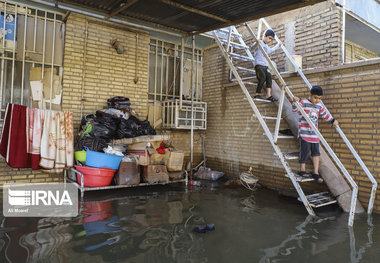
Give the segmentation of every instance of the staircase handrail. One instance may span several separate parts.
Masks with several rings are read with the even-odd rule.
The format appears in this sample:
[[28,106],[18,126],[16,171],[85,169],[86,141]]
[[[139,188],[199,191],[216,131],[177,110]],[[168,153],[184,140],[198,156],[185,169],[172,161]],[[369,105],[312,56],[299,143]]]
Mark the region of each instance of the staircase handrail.
[[[344,133],[338,125],[336,129],[340,136],[343,140],[365,173],[371,182],[372,184],[371,194],[368,206],[367,213],[367,214],[371,214],[373,209],[374,201],[376,194],[377,186],[378,184],[375,179],[354,148]],[[293,65],[305,83],[311,90],[312,86],[308,80],[289,53],[285,46],[281,45],[282,50]],[[268,29],[271,29],[270,25],[267,22],[263,17],[259,20],[262,21]],[[276,41],[280,41],[279,40],[276,34],[275,37]],[[324,105],[322,101],[322,105]]]
[[[349,182],[352,188],[352,193],[351,202],[348,225],[352,227],[355,211],[355,209],[358,191],[358,186],[343,165],[319,131],[315,126],[303,109],[300,103],[296,102],[295,104],[298,110],[302,115],[320,140],[323,145],[330,155],[342,172],[345,177]],[[293,100],[294,96],[288,87],[287,87],[285,82],[281,75],[278,71],[274,66],[268,55],[264,49],[254,33],[248,24],[249,23],[245,23],[246,27],[247,27],[248,31],[257,43],[258,46],[267,60],[269,64],[272,68],[278,79],[284,86],[285,90],[289,97]],[[275,40],[279,41],[278,38]]]

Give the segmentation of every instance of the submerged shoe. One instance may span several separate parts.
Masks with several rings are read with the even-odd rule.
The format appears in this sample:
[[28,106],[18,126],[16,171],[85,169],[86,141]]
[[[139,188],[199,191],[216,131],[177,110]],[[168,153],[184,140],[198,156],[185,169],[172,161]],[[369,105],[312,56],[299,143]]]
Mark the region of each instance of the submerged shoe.
[[279,100],[277,99],[272,96],[269,97],[265,99],[267,100],[271,100],[269,101],[275,102]]
[[206,229],[207,231],[211,231],[215,230],[215,225],[211,223],[210,224],[206,224]]
[[194,228],[193,231],[199,233],[206,233],[207,231],[206,227],[204,226],[198,226]]
[[318,183],[322,184],[324,181],[322,177],[318,174],[312,174],[312,176]]

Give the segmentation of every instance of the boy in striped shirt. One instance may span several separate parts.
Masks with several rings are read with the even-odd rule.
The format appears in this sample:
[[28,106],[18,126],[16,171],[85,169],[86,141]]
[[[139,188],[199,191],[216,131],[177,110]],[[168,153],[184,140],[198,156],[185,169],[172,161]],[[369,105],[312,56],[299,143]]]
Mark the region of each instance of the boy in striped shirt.
[[299,123],[298,136],[300,144],[300,154],[299,158],[300,168],[299,176],[308,176],[308,173],[306,171],[306,164],[310,150],[314,169],[311,176],[319,183],[323,183],[323,180],[318,171],[319,169],[319,158],[320,154],[319,149],[319,138],[312,129],[305,119],[298,110],[294,102],[299,102],[310,119],[318,130],[318,120],[320,116],[326,121],[331,123],[335,126],[338,126],[338,121],[334,119],[327,109],[324,106],[321,102],[320,103],[323,93],[323,89],[319,86],[313,86],[310,92],[310,96],[308,99],[304,99],[300,100],[298,97],[294,97],[292,106],[293,112],[297,112],[300,114]]

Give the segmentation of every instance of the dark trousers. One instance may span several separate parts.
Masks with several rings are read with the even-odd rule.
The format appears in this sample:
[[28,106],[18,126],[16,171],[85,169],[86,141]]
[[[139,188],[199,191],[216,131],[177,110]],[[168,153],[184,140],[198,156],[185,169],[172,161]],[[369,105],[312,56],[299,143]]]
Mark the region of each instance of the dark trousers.
[[255,67],[256,75],[258,82],[257,86],[256,93],[261,93],[263,85],[266,81],[266,88],[272,88],[272,77],[271,73],[268,72],[268,67],[266,66],[256,65]]

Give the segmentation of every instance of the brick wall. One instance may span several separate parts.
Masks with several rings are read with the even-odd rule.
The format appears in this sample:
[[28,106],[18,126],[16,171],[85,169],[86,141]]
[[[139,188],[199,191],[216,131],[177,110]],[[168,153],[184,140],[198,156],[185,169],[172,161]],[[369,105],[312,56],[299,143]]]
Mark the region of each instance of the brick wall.
[[[67,21],[66,28],[64,63],[63,94],[63,109],[73,109],[76,127],[80,119],[81,104],[85,113],[93,112],[97,109],[102,109],[106,104],[107,99],[114,96],[125,96],[130,98],[133,107],[141,118],[145,119],[147,112],[146,104],[142,103],[147,101],[148,69],[148,53],[149,35],[145,33],[128,30],[100,23],[94,20],[87,20],[88,26],[88,32],[87,47],[85,52],[85,39],[86,17],[78,15],[71,15]],[[112,39],[117,39],[124,48],[124,54],[118,54],[114,48],[112,48],[110,43]],[[134,80],[137,71],[138,82],[135,85]],[[138,45],[136,50],[136,35],[138,35]],[[136,51],[138,56],[137,64],[135,63],[136,57]]]
[[345,43],[345,63],[347,63],[364,60],[365,59],[366,59],[376,58],[380,56],[374,52],[367,49],[359,45],[352,42],[346,40]]
[[[92,113],[106,105],[106,99],[115,96],[125,96],[130,98],[133,108],[139,115],[139,119],[146,119],[148,100],[147,94],[148,80],[148,66],[149,34],[109,24],[102,23],[93,19],[87,19],[81,15],[71,14],[66,23],[64,59],[63,86],[62,109],[66,110],[70,109],[74,111],[74,134],[78,132],[82,109],[82,116]],[[7,182],[56,182],[63,181],[63,174],[48,174],[42,170],[34,171],[30,169],[13,169],[7,166],[2,157],[0,161],[0,184]],[[190,160],[190,131],[167,131],[171,136],[171,142],[178,149],[185,151],[185,161]],[[194,132],[194,164],[198,164],[202,157],[202,147],[199,132]],[[113,39],[117,39],[124,46],[124,53],[119,55],[109,42]],[[87,47],[85,50],[85,38],[86,20],[88,24],[88,32]],[[138,45],[136,49],[136,33],[138,37]],[[138,83],[134,82],[135,77],[139,78]],[[162,134],[165,131],[157,131]],[[136,50],[138,56],[136,61]]]
[[[380,182],[380,132],[379,134],[380,122],[380,60],[376,60],[372,62],[358,62],[351,65],[347,65],[313,72],[313,71],[306,75],[312,85],[320,85],[324,88],[325,92],[323,101],[333,115],[339,122],[342,129],[378,183]],[[345,166],[348,172],[352,175],[359,186],[359,198],[365,207],[368,202],[371,184],[350,152],[338,135],[328,124],[320,121],[320,130],[334,150],[337,155]],[[296,95],[304,97],[306,95],[304,85],[296,78],[293,77],[284,79],[292,86],[292,90]],[[375,205],[375,210],[380,213],[379,189]]]
[[[260,177],[260,183],[272,189],[283,190],[293,190],[290,180],[284,177],[284,170],[277,157],[273,155],[274,151],[256,118],[252,115],[253,111],[239,86],[228,83],[228,67],[218,48],[211,48],[204,51],[204,76],[203,83],[204,99],[208,104],[208,125],[206,145],[206,155],[209,167],[225,172],[228,177],[235,177],[250,166],[254,167],[254,173]],[[378,131],[380,120],[379,106],[380,84],[380,61],[372,65],[364,66],[356,64],[324,69],[317,73],[306,74],[312,84],[319,84],[323,86],[326,94],[324,102],[334,115],[341,123],[342,128],[374,176],[380,181],[379,168],[380,154],[376,152],[380,149],[380,137]],[[321,131],[351,173],[359,183],[360,200],[365,206],[368,202],[369,184],[357,167],[332,128],[321,120]],[[291,90],[300,97],[305,97],[308,91],[300,78],[289,77],[285,79],[290,85]],[[272,104],[257,103],[262,114],[268,116],[276,116],[277,108]],[[295,139],[280,142],[280,148],[287,152],[298,151],[298,145]],[[303,187],[307,191],[313,191],[324,187],[310,182]],[[293,170],[298,171],[299,167],[298,161],[288,161]],[[270,130],[274,131],[274,121],[267,121]],[[380,212],[380,200],[377,200],[375,209]],[[282,121],[280,129],[287,128],[287,124]],[[251,96],[254,92],[254,88],[249,88]],[[308,171],[312,167],[309,162]]]
[[[266,20],[276,33],[280,40],[284,43],[290,54],[302,55],[303,68],[313,68],[325,66],[338,65],[341,61],[341,55],[340,51],[341,41],[341,13],[331,2],[327,1],[310,6],[302,8],[267,17],[265,17]],[[276,51],[270,57],[276,63],[280,73],[288,70],[288,63],[285,59],[283,52]],[[247,43],[251,43],[252,39],[244,26],[240,26],[238,30],[246,40]],[[249,24],[255,34],[257,35],[258,21],[249,22]],[[267,28],[263,26],[262,33]]]

